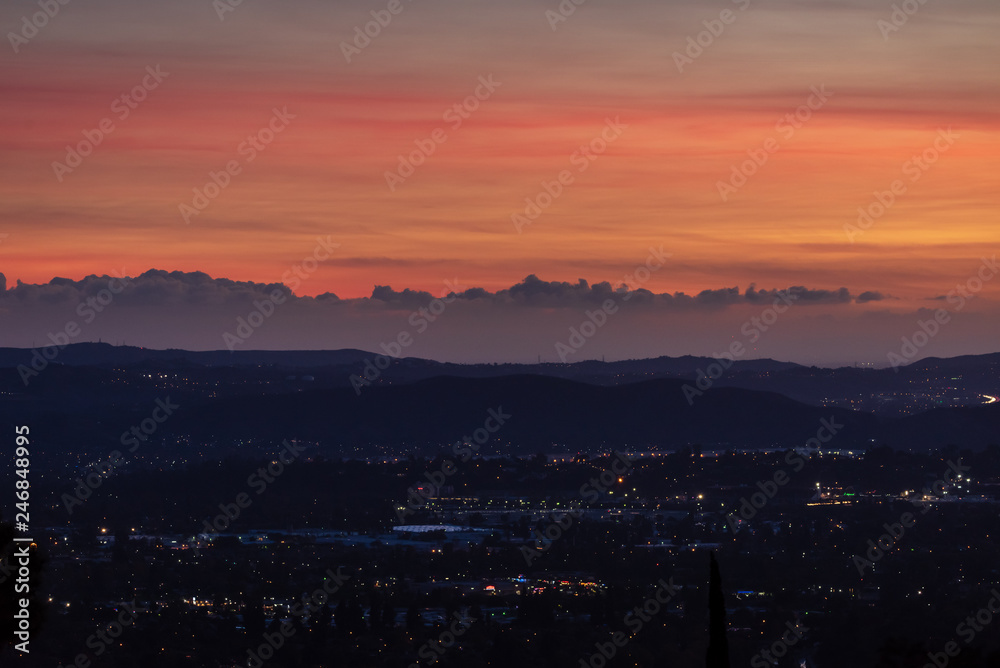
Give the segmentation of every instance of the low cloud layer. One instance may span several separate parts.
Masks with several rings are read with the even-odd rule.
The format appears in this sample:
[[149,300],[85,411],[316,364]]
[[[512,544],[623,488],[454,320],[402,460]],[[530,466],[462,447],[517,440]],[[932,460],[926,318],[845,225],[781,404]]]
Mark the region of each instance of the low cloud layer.
[[[548,281],[532,274],[506,289],[492,291],[464,284],[457,278],[443,282],[439,291],[427,291],[376,285],[369,297],[342,299],[333,293],[298,297],[286,285],[214,278],[204,273],[151,270],[132,278],[91,275],[79,280],[56,278],[45,284],[8,283],[0,273],[0,318],[4,323],[0,346],[31,347],[46,345],[61,332],[76,331],[71,342],[100,340],[159,348],[218,349],[322,349],[357,348],[374,351],[405,334],[413,341],[401,354],[451,361],[524,361],[540,358],[552,361],[556,344],[567,340],[583,323],[601,321],[570,361],[605,357],[613,359],[692,354],[710,355],[740,338],[747,344],[748,356],[821,363],[877,362],[930,312],[908,307],[882,291],[788,286],[783,288],[723,287],[693,293],[660,293],[608,283]],[[967,309],[928,348],[928,354],[948,355],[990,351],[992,344],[977,333],[984,320],[996,315],[987,308]],[[601,318],[607,304],[614,307]]]
[[[575,283],[544,280],[532,274],[508,288],[493,292],[477,287],[466,287],[457,279],[445,283],[437,294],[407,288],[396,290],[387,285],[376,285],[369,297],[342,299],[332,292],[314,297],[298,297],[286,286],[280,283],[267,284],[212,277],[202,272],[170,272],[154,269],[127,280],[128,287],[117,300],[121,303],[150,307],[181,304],[200,305],[225,305],[265,297],[276,289],[286,292],[292,301],[330,305],[369,305],[387,310],[421,308],[436,298],[449,296],[462,301],[479,301],[500,306],[518,306],[548,308],[568,308],[599,305],[609,298],[625,299],[631,303],[664,310],[717,309],[743,304],[768,304],[785,295],[804,305],[861,303],[885,299],[880,292],[866,291],[855,296],[845,287],[834,289],[813,289],[802,286],[759,290],[753,283],[742,292],[738,287],[707,289],[693,295],[680,292],[658,294],[642,288],[631,289],[623,285],[614,286],[608,281],[591,284],[581,278]],[[80,280],[53,278],[48,284],[27,284],[20,282],[6,290],[6,277],[0,273],[0,285],[5,289],[0,295],[0,307],[48,305],[81,301],[107,288],[109,281],[125,275],[119,272],[112,276],[88,276]]]

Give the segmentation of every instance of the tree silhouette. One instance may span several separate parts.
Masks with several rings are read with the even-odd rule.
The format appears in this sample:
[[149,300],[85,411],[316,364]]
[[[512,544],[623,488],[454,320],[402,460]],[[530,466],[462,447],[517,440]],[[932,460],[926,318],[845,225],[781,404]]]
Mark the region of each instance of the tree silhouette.
[[709,644],[706,659],[706,668],[730,668],[728,644],[726,633],[727,623],[726,619],[725,600],[722,588],[720,571],[713,550],[710,554],[709,618]]

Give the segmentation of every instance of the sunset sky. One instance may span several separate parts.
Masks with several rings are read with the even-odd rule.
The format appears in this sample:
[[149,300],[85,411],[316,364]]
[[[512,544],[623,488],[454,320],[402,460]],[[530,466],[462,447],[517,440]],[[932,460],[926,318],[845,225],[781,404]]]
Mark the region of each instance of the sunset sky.
[[[579,358],[698,354],[720,351],[766,303],[745,298],[747,289],[782,290],[797,285],[820,296],[786,316],[750,355],[821,363],[878,362],[959,284],[964,285],[1000,247],[1000,87],[1000,7],[995,0],[910,1],[911,16],[889,2],[792,0],[711,1],[587,0],[561,21],[558,1],[281,2],[248,0],[220,14],[223,0],[160,3],[117,0],[71,0],[27,39],[23,18],[41,11],[35,2],[4,2],[0,124],[0,266],[8,291],[0,301],[0,345],[31,346],[67,320],[90,288],[84,276],[183,271],[141,281],[78,340],[109,339],[156,347],[223,348],[220,332],[260,288],[248,286],[230,309],[193,307],[209,284],[277,283],[325,238],[337,248],[292,290],[302,300],[254,334],[245,347],[374,348],[407,326],[408,312],[447,292],[446,279],[484,292],[467,295],[406,353],[458,361],[554,358],[553,345],[595,300],[563,286],[547,288],[550,301],[519,300],[513,286],[619,284],[657,248],[671,257],[638,286],[657,295],[736,289],[743,299],[713,302],[711,291],[689,305],[637,301],[578,353]],[[921,354],[995,352],[1000,282],[987,279],[971,302]],[[526,226],[511,222],[561,174],[568,185]],[[181,212],[227,163],[239,168],[201,211]],[[390,187],[385,176],[420,145],[435,147],[411,175]],[[895,201],[865,229],[857,228],[859,206],[878,213],[875,193],[892,192]],[[390,18],[374,38],[344,53],[374,12]],[[739,187],[719,190],[751,155],[767,157]],[[85,132],[101,142],[68,171],[67,147],[88,142]],[[410,299],[373,299],[376,285],[427,293]],[[243,142],[272,123],[272,141],[251,152]],[[169,299],[156,290],[172,280],[184,298]],[[141,100],[130,107],[119,98],[138,86]]]

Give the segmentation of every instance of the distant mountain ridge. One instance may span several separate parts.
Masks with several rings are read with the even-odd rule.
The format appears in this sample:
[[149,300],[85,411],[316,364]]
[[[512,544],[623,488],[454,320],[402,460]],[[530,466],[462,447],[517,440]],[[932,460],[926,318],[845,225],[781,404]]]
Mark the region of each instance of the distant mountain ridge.
[[842,447],[864,447],[877,432],[881,422],[873,416],[841,409],[807,406],[781,395],[731,388],[711,390],[689,405],[682,389],[684,380],[658,379],[617,386],[598,386],[557,378],[518,375],[480,379],[440,377],[405,385],[366,388],[359,396],[349,389],[311,390],[288,395],[241,397],[215,402],[178,417],[178,425],[186,431],[204,429],[211,433],[228,427],[238,438],[273,437],[296,433],[307,439],[342,439],[344,443],[452,443],[482,426],[490,408],[512,416],[496,434],[500,440],[530,452],[559,445],[589,449],[660,446],[668,449],[698,443],[713,447],[801,447],[819,431],[824,421],[840,424],[837,439]]
[[[474,377],[440,375],[400,383],[384,376],[357,392],[347,383],[347,374],[360,372],[358,363],[314,369],[315,376],[267,366],[242,368],[202,366],[174,356],[161,361],[95,366],[57,365],[45,370],[26,387],[13,367],[0,368],[0,422],[29,424],[50,461],[66,460],[60,454],[107,453],[119,446],[121,433],[148,418],[157,401],[167,398],[180,407],[155,433],[184,457],[208,457],[262,447],[294,438],[355,456],[427,451],[445,447],[483,427],[491,409],[510,416],[490,444],[494,453],[529,454],[540,451],[595,452],[617,448],[670,450],[699,444],[709,449],[816,447],[862,449],[877,445],[917,451],[936,450],[948,445],[978,449],[1000,443],[1000,403],[966,408],[940,408],[914,415],[893,418],[840,407],[807,404],[779,393],[717,384],[705,387],[699,396],[690,393],[694,378],[658,378],[603,384],[539,374],[515,374]],[[817,370],[793,366],[788,374],[816,374]],[[350,351],[346,358],[356,360],[360,351]]]
[[[310,351],[190,351],[179,349],[155,349],[131,346],[118,346],[105,343],[72,343],[61,348],[53,363],[77,366],[108,366],[154,362],[159,363],[187,363],[208,366],[243,366],[274,365],[305,368],[319,366],[359,363],[375,355],[359,350],[349,349]],[[44,346],[34,349],[0,347],[0,368],[30,365],[36,350],[40,350]]]
[[[287,350],[189,351],[181,349],[155,349],[141,347],[84,342],[66,345],[53,360],[57,363],[78,366],[102,366],[148,362],[185,362],[207,366],[245,366],[270,365],[307,369],[312,367],[348,364],[362,364],[367,360],[375,360],[381,353],[350,349],[322,350]],[[662,356],[657,358],[608,362],[593,360],[568,363],[549,363],[459,364],[412,357],[399,358],[408,362],[446,369],[506,369],[505,376],[513,369],[558,368],[575,368],[585,372],[601,369],[607,371],[640,364],[651,372],[665,372],[684,373],[717,362],[715,358],[686,355],[679,357]],[[28,364],[42,347],[34,349],[0,347],[0,368]],[[801,367],[797,364],[766,359],[736,360],[734,367],[747,370],[780,370]]]
[[[182,349],[158,349],[105,343],[83,342],[64,346],[54,359],[54,363],[78,366],[105,366],[119,364],[182,362],[207,366],[249,366],[268,365],[306,369],[318,366],[335,366],[347,364],[362,364],[383,354],[356,349],[310,350],[236,350],[191,351]],[[395,361],[434,367],[453,373],[461,369],[497,375],[496,369],[503,370],[502,376],[512,372],[563,369],[574,369],[580,374],[597,374],[610,375],[622,370],[644,369],[648,373],[670,373],[688,375],[719,361],[713,357],[684,355],[611,361],[587,360],[565,363],[551,362],[529,363],[453,363],[413,357],[396,358]],[[965,355],[948,358],[929,357],[920,359],[900,368],[909,370],[935,368],[967,369],[971,366],[987,366],[1000,365],[1000,352],[977,355]],[[737,360],[731,364],[731,371],[773,372],[800,369],[843,370],[853,367],[818,367],[766,358]],[[29,364],[36,353],[47,346],[33,348],[0,347],[0,368]],[[893,371],[889,369],[863,368],[859,371]]]
[[[213,369],[228,376],[265,374],[314,379],[318,388],[352,387],[364,383],[399,385],[442,376],[489,378],[522,374],[561,378],[597,385],[620,385],[658,378],[678,378],[718,387],[732,387],[773,392],[813,405],[838,405],[885,415],[912,414],[935,406],[958,405],[974,406],[1000,394],[1000,353],[949,358],[925,358],[895,369],[856,368],[852,367],[825,368],[767,359],[736,360],[728,365],[712,357],[683,356],[606,362],[591,360],[568,363],[495,363],[461,364],[410,357],[395,358],[355,349],[302,351],[211,351],[161,350],[96,343],[78,343],[62,348],[51,364],[79,368]],[[39,350],[0,348],[0,369],[41,364]]]

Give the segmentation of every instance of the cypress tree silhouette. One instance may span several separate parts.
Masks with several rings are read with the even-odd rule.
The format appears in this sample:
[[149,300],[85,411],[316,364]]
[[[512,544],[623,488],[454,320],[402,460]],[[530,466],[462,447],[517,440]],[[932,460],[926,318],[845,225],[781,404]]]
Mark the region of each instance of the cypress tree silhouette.
[[722,589],[720,572],[713,550],[710,554],[709,618],[709,644],[706,656],[706,668],[730,668],[730,663],[728,645],[726,634],[727,625],[724,595]]

